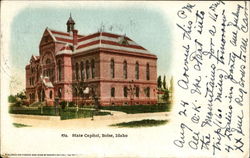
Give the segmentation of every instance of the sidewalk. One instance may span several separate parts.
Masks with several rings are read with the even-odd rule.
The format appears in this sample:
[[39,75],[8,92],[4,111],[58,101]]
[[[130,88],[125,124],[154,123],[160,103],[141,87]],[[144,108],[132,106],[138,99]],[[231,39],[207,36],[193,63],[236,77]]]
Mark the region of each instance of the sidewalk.
[[[68,119],[70,120],[53,120],[47,119],[49,120],[39,119],[29,118],[25,117],[21,117],[17,115],[11,115],[13,119],[13,123],[19,123],[27,125],[31,125],[33,127],[24,127],[27,128],[37,127],[52,128],[63,128],[67,129],[82,128],[101,128],[108,127],[112,124],[116,124],[117,123],[134,121],[146,119],[164,120],[168,120],[169,118],[169,112],[148,113],[128,114],[122,112],[106,110],[101,110],[104,111],[110,112],[114,115],[96,116],[95,116],[93,120],[90,118]],[[118,128],[116,127],[109,127],[112,128]]]

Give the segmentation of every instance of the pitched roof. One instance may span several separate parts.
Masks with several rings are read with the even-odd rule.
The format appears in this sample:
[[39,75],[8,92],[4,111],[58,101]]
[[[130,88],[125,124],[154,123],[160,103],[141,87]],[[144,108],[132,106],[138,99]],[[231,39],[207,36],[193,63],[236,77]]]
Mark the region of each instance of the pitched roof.
[[53,84],[52,83],[49,79],[48,77],[41,77],[43,82],[45,86],[49,88],[53,88]]
[[40,56],[34,56],[35,58],[35,60],[39,60],[40,58]]
[[124,51],[141,53],[151,54],[150,52],[129,38],[123,35],[114,34],[112,33],[102,32],[99,32],[92,34],[79,39],[78,42],[78,46],[75,53],[76,53],[93,49],[98,48],[107,48],[109,49],[120,50]]
[[[105,48],[111,50],[117,50],[127,52],[131,52],[147,54],[152,55],[150,52],[126,36],[125,35],[121,35],[105,32],[99,32],[85,36],[83,35],[78,35],[78,43],[76,49],[74,50],[68,46],[61,48],[61,50],[56,54],[69,53],[78,53],[89,50],[99,48]],[[47,28],[48,31],[56,43],[57,42],[61,42],[66,44],[73,45],[73,35],[69,33],[65,32],[58,31]]]
[[58,51],[56,55],[63,54],[72,54],[73,52],[72,45],[71,47],[68,43],[66,44]]
[[[69,33],[65,32],[61,32],[61,31],[54,30],[47,28],[48,31],[52,37],[56,42],[60,42],[73,44],[73,35]],[[85,36],[83,35],[78,35],[78,39],[82,38],[83,37]]]
[[30,61],[30,62],[34,61],[38,61],[40,58],[40,56],[38,56],[32,55]]
[[70,13],[70,16],[67,22],[67,24],[75,24],[74,20],[72,18]]

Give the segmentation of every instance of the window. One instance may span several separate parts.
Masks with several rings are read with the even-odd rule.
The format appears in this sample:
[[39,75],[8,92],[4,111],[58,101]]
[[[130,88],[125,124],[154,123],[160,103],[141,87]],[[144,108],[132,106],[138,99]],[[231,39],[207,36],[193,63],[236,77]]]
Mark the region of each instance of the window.
[[81,71],[80,69],[81,73],[81,80],[84,80],[85,78],[84,68],[84,64],[85,63],[81,62],[80,67]]
[[127,61],[124,61],[123,66],[123,73],[124,79],[127,79]]
[[46,64],[50,64],[51,62],[52,61],[48,58],[46,61]]
[[111,74],[111,78],[114,78],[115,76],[115,68],[114,61],[115,60],[111,59],[110,66]]
[[32,77],[28,80],[30,80],[30,85],[34,85],[34,77]]
[[79,96],[84,97],[84,95],[83,90],[84,92],[83,88],[80,88],[79,91]]
[[61,60],[59,60],[58,63],[58,80],[61,81],[62,79],[62,71],[61,64]]
[[77,97],[78,93],[78,91],[76,87],[75,87],[73,92],[73,96]]
[[52,99],[52,95],[53,95],[52,91],[50,89],[50,99]]
[[136,97],[139,97],[139,87],[136,87],[135,91],[136,89]]
[[50,78],[53,83],[54,79],[54,69],[50,69],[51,75],[50,73]]
[[62,89],[60,87],[58,90],[58,97],[61,98],[62,96]]
[[48,71],[48,77],[52,76],[51,75],[51,70],[50,69],[46,70]]
[[75,71],[76,75],[76,80],[79,80],[79,66],[77,62],[76,65]]
[[111,89],[111,97],[115,97],[115,88],[113,86]]
[[146,89],[146,96],[149,97],[150,97],[150,88],[148,86]]
[[124,97],[127,97],[127,87],[124,87]]
[[88,80],[90,75],[89,66],[89,61],[87,59],[86,64],[86,77]]
[[138,79],[139,79],[139,64],[140,63],[136,62],[135,67],[135,78]]
[[150,80],[150,70],[149,63],[147,63],[146,68],[146,79],[149,80]]
[[36,71],[37,76],[36,77],[38,82],[39,78],[39,68],[37,64]]
[[91,69],[92,74],[92,78],[95,78],[95,62],[92,58],[91,63],[91,68],[92,70]]

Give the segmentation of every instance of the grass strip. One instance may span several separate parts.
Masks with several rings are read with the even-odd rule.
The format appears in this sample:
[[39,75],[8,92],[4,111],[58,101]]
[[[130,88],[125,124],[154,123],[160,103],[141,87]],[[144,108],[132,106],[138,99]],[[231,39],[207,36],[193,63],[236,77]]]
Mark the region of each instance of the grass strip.
[[13,125],[17,128],[28,127],[32,127],[29,125],[27,125],[19,123],[13,123]]
[[134,128],[143,127],[147,127],[158,126],[166,124],[169,121],[165,120],[157,120],[149,119],[146,119],[138,121],[124,122],[116,124],[113,124],[109,126],[124,127]]

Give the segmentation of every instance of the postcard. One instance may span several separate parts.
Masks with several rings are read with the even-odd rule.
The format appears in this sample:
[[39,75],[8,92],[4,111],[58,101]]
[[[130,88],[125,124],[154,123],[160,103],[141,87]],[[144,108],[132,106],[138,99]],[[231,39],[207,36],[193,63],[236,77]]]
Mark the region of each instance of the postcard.
[[245,158],[249,157],[249,1],[243,1],[88,1],[1,1],[1,157],[102,157],[216,157]]

